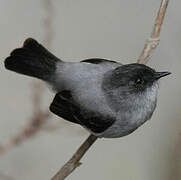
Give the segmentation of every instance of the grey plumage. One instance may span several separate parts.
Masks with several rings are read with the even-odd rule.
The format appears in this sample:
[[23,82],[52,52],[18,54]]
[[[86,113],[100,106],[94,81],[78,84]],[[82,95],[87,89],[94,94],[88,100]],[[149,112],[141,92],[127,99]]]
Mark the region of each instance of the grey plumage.
[[67,120],[81,125],[97,136],[111,138],[124,136],[129,134],[135,130],[145,122],[150,119],[156,106],[158,83],[158,79],[171,73],[165,72],[159,73],[147,66],[139,64],[133,64],[123,65],[117,62],[104,59],[90,59],[79,62],[63,62],[46,50],[46,49],[33,39],[28,39],[22,48],[13,51],[9,57],[5,61],[5,67],[13,71],[27,75],[39,78],[50,84],[57,93],[50,107],[50,111]]

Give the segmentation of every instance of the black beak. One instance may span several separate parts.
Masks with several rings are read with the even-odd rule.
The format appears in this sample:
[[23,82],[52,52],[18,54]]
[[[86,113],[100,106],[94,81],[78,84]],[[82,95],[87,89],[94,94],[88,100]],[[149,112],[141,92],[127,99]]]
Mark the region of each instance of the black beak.
[[155,79],[157,79],[157,80],[163,77],[171,74],[171,72],[156,72],[155,75]]

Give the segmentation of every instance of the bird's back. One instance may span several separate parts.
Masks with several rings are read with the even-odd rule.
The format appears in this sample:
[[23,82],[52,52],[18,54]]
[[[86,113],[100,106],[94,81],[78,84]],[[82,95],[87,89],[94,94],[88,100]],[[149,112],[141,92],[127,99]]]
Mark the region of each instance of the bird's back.
[[62,63],[62,62],[57,64],[56,74],[55,77],[59,77],[56,79],[56,87],[54,87],[57,92],[59,92],[63,90],[69,90],[73,94],[75,101],[85,108],[101,111],[105,111],[109,109],[108,108],[104,94],[102,90],[102,81],[105,73],[116,68],[116,67],[121,66],[121,64],[114,62],[100,59],[96,59],[96,61],[100,60],[100,63],[96,62],[97,63],[92,63],[95,59],[91,59],[87,61],[89,62],[82,61],[84,62],[68,62]]

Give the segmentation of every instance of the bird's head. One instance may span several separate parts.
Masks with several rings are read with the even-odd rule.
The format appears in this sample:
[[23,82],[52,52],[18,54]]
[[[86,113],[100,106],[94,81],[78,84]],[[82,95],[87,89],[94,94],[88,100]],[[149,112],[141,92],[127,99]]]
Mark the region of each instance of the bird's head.
[[140,93],[144,91],[149,88],[152,88],[153,85],[157,84],[158,80],[163,77],[168,75],[172,73],[168,72],[157,72],[153,69],[145,65],[141,64],[133,63],[135,64],[129,64],[118,67],[111,72],[108,73],[104,79],[103,88],[109,90],[119,89],[126,94],[133,93]]

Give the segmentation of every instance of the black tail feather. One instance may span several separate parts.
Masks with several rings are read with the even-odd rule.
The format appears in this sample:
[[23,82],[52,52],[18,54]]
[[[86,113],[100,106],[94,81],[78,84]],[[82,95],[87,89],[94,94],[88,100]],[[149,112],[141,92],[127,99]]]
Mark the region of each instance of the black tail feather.
[[5,59],[5,67],[10,70],[26,75],[38,78],[44,80],[48,81],[51,77],[51,75],[55,72],[56,64],[59,60],[60,61],[57,57],[52,54],[40,44],[35,40],[31,38],[28,38],[24,43],[23,47],[21,48],[16,49],[11,52],[10,56]]

